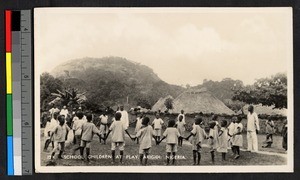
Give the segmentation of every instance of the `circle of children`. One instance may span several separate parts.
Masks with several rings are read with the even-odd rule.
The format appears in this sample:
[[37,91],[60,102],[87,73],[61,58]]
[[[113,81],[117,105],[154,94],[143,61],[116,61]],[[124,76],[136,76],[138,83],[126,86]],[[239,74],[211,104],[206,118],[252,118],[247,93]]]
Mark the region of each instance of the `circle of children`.
[[[127,130],[129,126],[129,120],[127,111],[125,111],[123,106],[120,106],[119,110],[115,112],[114,117],[109,127],[108,120],[108,115],[105,113],[100,116],[100,124],[99,129],[93,122],[93,115],[89,113],[84,114],[80,107],[74,116],[71,124],[66,123],[66,117],[70,114],[65,106],[60,110],[55,107],[49,110],[50,116],[44,130],[45,143],[44,148],[44,152],[51,143],[53,148],[51,152],[51,160],[53,160],[57,151],[59,152],[57,158],[62,159],[66,141],[69,132],[73,131],[74,136],[72,154],[79,150],[81,159],[89,162],[91,144],[94,134],[98,135],[100,142],[106,143],[106,139],[111,135],[111,152],[112,164],[115,163],[117,147],[120,152],[120,163],[123,164],[123,158],[125,146],[125,133],[129,136],[131,140],[136,141],[139,146],[139,152],[140,164],[146,165],[152,144],[152,137],[158,146],[165,138],[166,142],[166,164],[175,164],[175,157],[177,150],[177,146],[182,146],[183,140],[189,140],[192,145],[191,148],[193,159],[193,165],[199,165],[201,158],[201,150],[203,145],[203,141],[207,142],[206,145],[210,151],[212,164],[215,160],[215,151],[221,152],[222,157],[222,161],[226,160],[226,155],[230,147],[232,151],[234,159],[240,158],[240,148],[243,144],[243,135],[242,137],[243,126],[241,122],[242,118],[234,116],[228,126],[226,120],[216,121],[217,116],[213,116],[212,120],[208,122],[209,131],[205,130],[207,127],[200,116],[195,117],[192,129],[190,133],[187,137],[183,137],[186,130],[185,115],[183,109],[178,116],[176,121],[172,119],[168,121],[166,130],[163,133],[161,139],[162,127],[164,122],[160,117],[159,113],[150,125],[150,118],[142,113],[137,114],[137,118],[135,122],[135,135],[131,135]],[[258,150],[257,133],[259,129],[259,122],[258,117],[254,110],[253,106],[249,106],[249,113],[247,116],[247,131],[248,151],[256,152]],[[273,140],[274,123],[271,119],[266,122],[267,139],[266,142],[270,142],[264,147],[270,147]],[[288,139],[284,138],[285,144]],[[85,148],[86,156],[84,156],[84,150]]]

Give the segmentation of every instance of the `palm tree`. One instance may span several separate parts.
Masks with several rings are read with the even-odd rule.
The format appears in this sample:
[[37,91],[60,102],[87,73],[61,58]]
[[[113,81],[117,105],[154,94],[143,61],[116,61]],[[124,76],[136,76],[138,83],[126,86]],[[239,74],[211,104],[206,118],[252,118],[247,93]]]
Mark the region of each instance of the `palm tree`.
[[79,94],[78,89],[72,88],[65,88],[63,92],[57,89],[57,93],[52,93],[50,94],[56,98],[49,103],[49,104],[53,104],[60,103],[63,105],[68,105],[66,106],[72,107],[75,105],[80,105],[86,101],[87,99],[85,95],[86,92],[80,93]]

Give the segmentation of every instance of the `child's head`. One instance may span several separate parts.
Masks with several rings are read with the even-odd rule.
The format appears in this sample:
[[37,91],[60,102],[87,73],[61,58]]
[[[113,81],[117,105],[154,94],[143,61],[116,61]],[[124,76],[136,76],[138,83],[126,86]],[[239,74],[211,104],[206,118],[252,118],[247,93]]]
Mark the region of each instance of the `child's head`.
[[78,111],[77,110],[76,115],[79,119],[82,119],[83,117],[84,116],[82,111]]
[[175,121],[173,120],[169,120],[168,123],[168,127],[174,127],[175,125]]
[[215,121],[209,121],[209,123],[208,124],[210,129],[213,129],[215,127],[216,123]]
[[120,112],[116,112],[115,115],[115,120],[118,121],[121,119],[122,114]]
[[233,123],[236,123],[237,119],[236,115],[235,117],[234,115],[231,120]]
[[242,117],[240,115],[237,119],[236,123],[240,123],[242,121]]
[[155,117],[158,119],[160,117],[159,113],[156,113]]
[[64,115],[60,115],[57,117],[60,125],[63,125],[65,122],[65,116]]
[[195,119],[195,123],[196,125],[200,125],[202,122],[203,121],[201,117],[196,117]]
[[55,119],[59,119],[58,118],[59,113],[57,112],[56,111],[53,115],[54,120]]
[[184,110],[181,110],[181,114],[184,114]]
[[221,123],[221,127],[226,127],[227,125],[227,121],[226,120],[222,120]]
[[146,124],[147,126],[150,120],[148,117],[144,117],[142,120],[142,125],[146,126]]
[[251,113],[255,112],[254,111],[254,109],[253,105],[251,105],[248,107],[248,111]]
[[181,114],[179,117],[179,121],[182,122],[183,118],[183,116]]
[[86,116],[87,121],[90,122],[92,121],[93,117],[94,116],[90,113],[87,113]]

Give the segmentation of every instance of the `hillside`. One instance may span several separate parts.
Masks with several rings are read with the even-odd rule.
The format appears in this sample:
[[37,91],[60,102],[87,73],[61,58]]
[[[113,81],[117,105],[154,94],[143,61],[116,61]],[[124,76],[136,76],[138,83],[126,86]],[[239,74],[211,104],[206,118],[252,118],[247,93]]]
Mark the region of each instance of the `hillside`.
[[175,85],[171,85],[163,81],[154,73],[152,69],[144,65],[139,64],[120,57],[105,57],[103,58],[86,58],[71,60],[64,63],[56,67],[51,73],[55,77],[59,78],[63,82],[65,86],[69,86],[77,88],[81,91],[87,91],[87,97],[89,100],[88,104],[92,106],[98,104],[96,105],[112,106],[121,103],[127,102],[127,96],[128,98],[129,104],[133,106],[138,105],[151,107],[160,97],[164,97],[168,95],[177,96],[184,91],[184,88]]

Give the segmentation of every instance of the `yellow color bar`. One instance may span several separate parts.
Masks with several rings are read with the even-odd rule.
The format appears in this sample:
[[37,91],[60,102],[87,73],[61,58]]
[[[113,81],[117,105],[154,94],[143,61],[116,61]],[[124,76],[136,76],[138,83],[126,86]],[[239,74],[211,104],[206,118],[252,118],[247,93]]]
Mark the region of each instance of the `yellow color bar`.
[[7,83],[6,88],[7,94],[12,94],[12,58],[11,53],[7,52],[9,53],[6,53],[6,85]]

